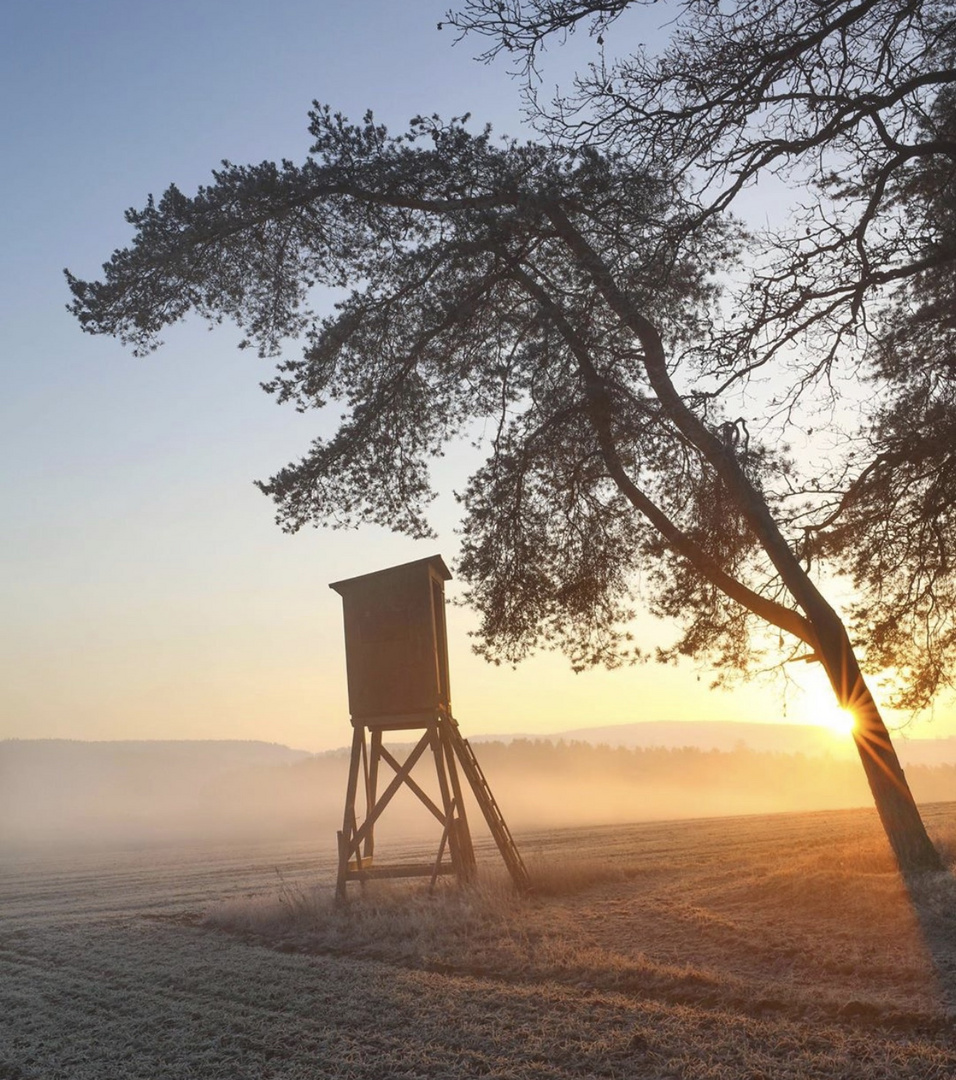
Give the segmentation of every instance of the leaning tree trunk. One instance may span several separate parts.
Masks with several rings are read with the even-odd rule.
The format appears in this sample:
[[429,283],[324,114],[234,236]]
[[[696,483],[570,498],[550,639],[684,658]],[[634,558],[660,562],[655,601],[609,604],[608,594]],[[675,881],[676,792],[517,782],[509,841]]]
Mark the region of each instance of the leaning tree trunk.
[[908,873],[942,870],[943,864],[939,854],[929,838],[884,723],[869,691],[864,684],[862,698],[855,706],[856,724],[854,737],[879,816],[902,871]]
[[854,739],[878,813],[901,870],[904,874],[941,870],[943,866],[940,856],[928,835],[878,707],[865,681],[841,621],[835,615],[823,633],[818,633],[819,655],[840,705],[855,717]]
[[[720,439],[680,396],[670,378],[662,339],[656,325],[642,313],[631,295],[622,289],[609,268],[558,203],[546,207],[550,220],[622,322],[632,330],[643,347],[643,364],[651,386],[666,414],[685,437],[700,450],[727,487],[803,615],[753,595],[738,582],[729,582],[726,574],[718,573],[686,547],[676,546],[704,576],[752,612],[810,644],[823,664],[840,704],[856,715],[856,743],[879,816],[903,874],[943,869],[940,857],[930,840],[877,707],[863,679],[844,624],[824,598],[783,535],[763,495],[747,476],[733,448]],[[595,423],[609,469],[621,488],[639,510],[648,513],[633,493],[614,450],[609,424],[601,421],[599,407]],[[573,330],[567,327],[566,338],[578,357],[590,389],[605,409],[607,389],[578,349]],[[647,516],[660,529],[652,515]]]

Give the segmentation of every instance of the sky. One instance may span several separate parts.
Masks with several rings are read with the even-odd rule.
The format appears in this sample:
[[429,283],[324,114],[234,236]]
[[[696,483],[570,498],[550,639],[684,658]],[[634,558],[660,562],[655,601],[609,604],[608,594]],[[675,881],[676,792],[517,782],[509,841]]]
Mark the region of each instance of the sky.
[[[141,739],[263,739],[317,752],[349,742],[341,604],[327,583],[436,553],[453,565],[457,548],[453,488],[463,486],[469,462],[453,455],[436,475],[443,492],[434,511],[437,540],[415,541],[371,527],[350,533],[308,529],[290,537],[275,526],[272,504],[252,484],[298,456],[328,420],[280,407],[259,389],[272,365],[236,348],[237,333],[190,323],[168,332],[160,352],[139,360],[112,340],[84,335],[68,312],[63,267],[89,279],[130,234],[122,213],[174,183],[190,194],[224,158],[237,163],[303,157],[308,149],[307,112],[314,98],[358,120],[366,109],[397,130],[417,113],[470,114],[503,133],[522,134],[519,88],[503,66],[476,64],[477,46],[438,29],[447,1],[342,0],[167,0],[160,6],[117,0],[36,0],[3,5],[0,16],[0,366],[4,385],[0,404],[0,591],[0,738]],[[489,666],[470,652],[474,615],[456,606],[447,615],[453,708],[467,734],[542,733],[643,720],[706,719],[812,723],[828,705],[820,673],[802,671],[803,693],[767,684],[714,693],[706,670],[648,666],[575,675],[561,656],[541,655],[515,669]],[[589,51],[583,37],[549,53],[546,81],[564,80]],[[653,38],[664,15],[653,5],[619,28],[619,41]],[[956,716],[941,708],[932,727],[914,726],[911,734],[953,734]],[[669,629],[644,620],[637,629],[645,643],[669,640]]]

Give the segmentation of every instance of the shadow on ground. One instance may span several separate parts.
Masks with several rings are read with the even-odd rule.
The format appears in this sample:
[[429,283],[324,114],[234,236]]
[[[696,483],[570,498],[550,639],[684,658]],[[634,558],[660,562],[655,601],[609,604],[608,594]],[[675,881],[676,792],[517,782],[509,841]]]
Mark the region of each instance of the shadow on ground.
[[921,933],[938,981],[944,1008],[951,1019],[956,1019],[956,878],[949,870],[937,873],[914,875],[904,880]]

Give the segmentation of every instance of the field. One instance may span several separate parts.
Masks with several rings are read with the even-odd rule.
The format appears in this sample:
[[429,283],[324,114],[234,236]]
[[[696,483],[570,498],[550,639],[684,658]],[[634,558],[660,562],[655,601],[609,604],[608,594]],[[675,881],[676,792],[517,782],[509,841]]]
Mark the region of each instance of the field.
[[[907,889],[893,868],[873,812],[854,810],[528,833],[518,837],[539,888],[533,900],[515,898],[497,873],[493,851],[482,847],[482,884],[472,892],[442,887],[431,896],[418,884],[357,890],[345,912],[331,905],[332,852],[306,843],[4,853],[0,883],[0,1080],[209,1078],[586,1077],[786,1080],[804,1078],[956,1078],[956,881],[947,873]],[[924,809],[932,834],[953,854],[956,803]]]

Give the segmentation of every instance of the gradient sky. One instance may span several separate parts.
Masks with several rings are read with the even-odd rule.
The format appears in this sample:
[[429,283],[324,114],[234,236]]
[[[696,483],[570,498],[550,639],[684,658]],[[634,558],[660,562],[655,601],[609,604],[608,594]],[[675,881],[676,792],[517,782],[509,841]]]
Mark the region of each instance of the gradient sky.
[[[456,552],[451,487],[463,480],[466,462],[445,460],[440,475],[446,495],[435,509],[439,540],[419,543],[370,528],[354,534],[310,529],[290,538],[274,526],[272,505],[252,484],[299,454],[326,420],[280,408],[257,387],[271,366],[235,349],[236,333],[189,324],[167,334],[164,350],[137,360],[111,340],[83,335],[65,309],[64,265],[85,278],[131,236],[121,213],[174,182],[190,193],[221,160],[301,159],[309,144],[306,113],[314,97],[358,119],[367,107],[396,129],[417,113],[472,114],[503,132],[521,131],[518,87],[501,66],[483,67],[470,58],[476,47],[437,30],[447,0],[365,0],[359,5],[330,0],[168,0],[157,6],[118,0],[33,0],[4,5],[0,14],[0,135],[3,211],[0,221],[0,365],[2,621],[0,628],[0,738],[260,738],[316,751],[346,744],[349,738],[340,601],[326,583],[440,551],[450,563]],[[515,671],[489,667],[469,653],[467,611],[449,612],[451,679],[456,712],[467,733],[541,732],[646,719],[813,720],[826,696],[750,686],[730,693],[709,692],[707,671],[647,667],[575,676],[561,657],[541,656]],[[550,54],[549,81],[565,77],[588,43],[582,39]],[[665,14],[655,6],[619,30],[646,40]],[[951,734],[950,710],[941,710],[935,726],[914,733]],[[643,639],[667,632],[646,624]]]

